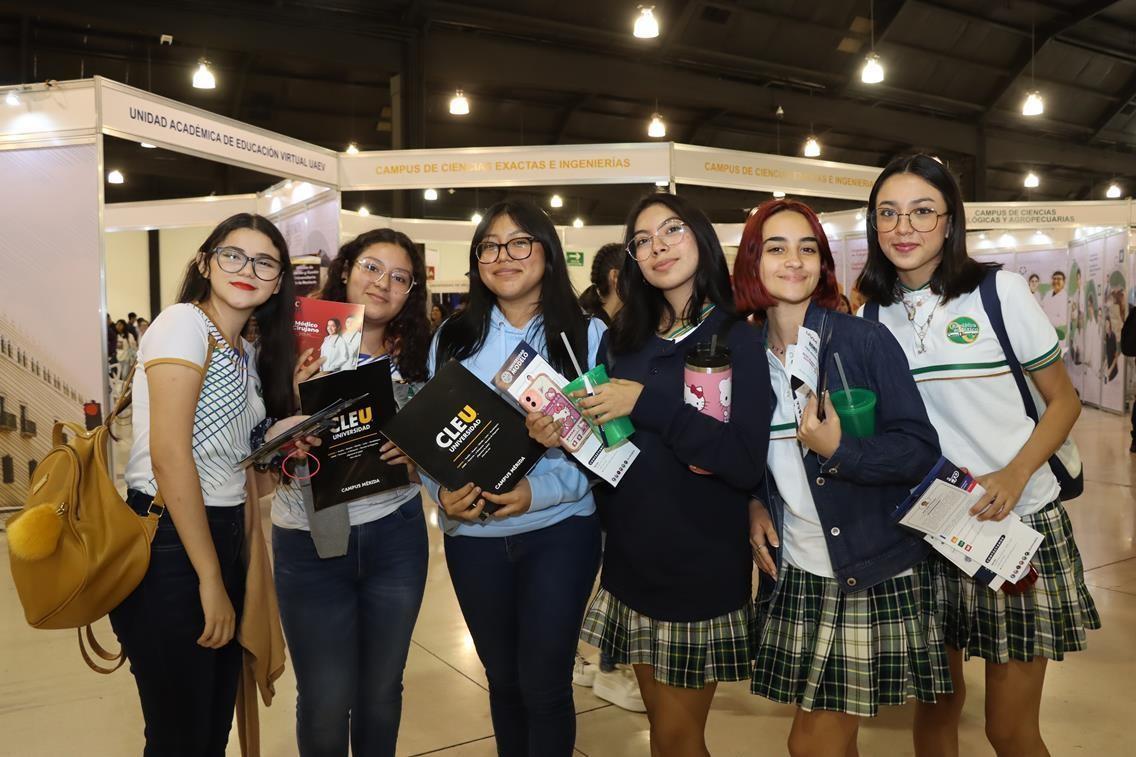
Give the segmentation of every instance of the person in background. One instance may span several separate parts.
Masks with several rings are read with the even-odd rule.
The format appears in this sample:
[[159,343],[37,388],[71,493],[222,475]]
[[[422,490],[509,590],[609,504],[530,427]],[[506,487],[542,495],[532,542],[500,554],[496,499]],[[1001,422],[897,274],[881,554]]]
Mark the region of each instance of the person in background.
[[436,303],[431,306],[429,318],[431,334],[435,333],[448,316],[445,309],[440,303]]
[[116,361],[124,370],[128,370],[134,362],[138,347],[138,343],[125,320],[120,319],[115,322],[116,342]]
[[843,294],[839,294],[837,303],[836,304],[836,312],[848,315],[853,314],[851,304],[847,296]]
[[138,340],[140,344],[141,339],[145,334],[149,327],[149,321],[146,319],[141,317],[137,319],[136,326],[139,335]]
[[[1082,407],[1062,359],[1057,333],[1020,275],[972,259],[967,252],[965,210],[959,185],[947,167],[928,154],[898,157],[882,170],[869,195],[868,257],[858,283],[873,312],[863,314],[889,328],[903,349],[946,459],[969,470],[985,491],[970,512],[979,520],[1003,520],[1012,512],[1043,536],[1028,578],[1005,590],[992,590],[936,554],[932,560],[954,693],[940,696],[935,703],[917,702],[914,729],[916,754],[958,755],[958,728],[965,697],[964,659],[975,655],[985,660],[985,734],[999,757],[1030,757],[1048,754],[1040,729],[1040,711],[1047,666],[1087,647],[1086,630],[1100,628],[1100,619],[1084,579],[1083,565],[1057,479],[1047,462],[1069,435]],[[1004,326],[1017,359],[1045,404],[1038,423],[1029,418],[979,289],[986,277],[994,277]],[[1064,273],[1054,273],[1054,288],[1064,285]]]
[[134,337],[136,342],[141,338],[137,326],[138,315],[134,312],[129,312],[127,319],[127,329]]
[[[142,516],[154,509],[160,516],[145,577],[132,594],[110,613],[110,621],[126,655],[138,689],[145,726],[145,757],[223,757],[233,720],[243,653],[236,639],[246,586],[245,543],[246,472],[238,463],[251,452],[253,431],[291,413],[295,359],[292,328],[294,293],[286,243],[278,229],[262,216],[240,213],[222,222],[209,234],[187,269],[177,303],[165,309],[154,321],[139,349],[139,366],[133,380],[134,441],[125,471],[128,505]],[[256,314],[262,336],[256,349],[239,337],[252,313]],[[88,751],[76,744],[76,754]]]
[[320,356],[323,360],[321,370],[328,372],[336,372],[346,367],[352,357],[348,350],[347,339],[342,332],[342,325],[337,318],[330,318],[325,325],[326,335],[320,346]]
[[586,313],[601,320],[609,327],[622,305],[618,291],[619,272],[622,266],[625,253],[622,246],[617,243],[610,243],[600,248],[593,261],[590,278],[591,284],[580,296],[580,304]]

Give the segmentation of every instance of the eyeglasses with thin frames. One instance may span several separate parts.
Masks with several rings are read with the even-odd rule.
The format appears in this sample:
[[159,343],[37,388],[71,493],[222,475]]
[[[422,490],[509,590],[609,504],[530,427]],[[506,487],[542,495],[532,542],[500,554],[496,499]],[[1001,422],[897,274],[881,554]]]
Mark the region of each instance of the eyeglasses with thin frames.
[[934,208],[926,207],[918,207],[907,213],[901,213],[892,208],[877,208],[873,216],[873,224],[878,232],[889,233],[897,228],[901,218],[907,217],[912,230],[922,233],[932,232],[937,226],[940,218],[949,215],[949,213],[938,213]]
[[356,261],[355,266],[370,277],[370,283],[377,284],[389,275],[391,290],[399,294],[407,294],[412,290],[416,283],[412,273],[401,268],[387,269],[381,262],[368,257],[363,257]]
[[625,248],[629,255],[637,261],[644,261],[650,258],[654,250],[654,241],[658,238],[668,249],[681,243],[687,234],[687,225],[679,219],[670,219],[662,224],[655,234],[640,233],[635,235]]

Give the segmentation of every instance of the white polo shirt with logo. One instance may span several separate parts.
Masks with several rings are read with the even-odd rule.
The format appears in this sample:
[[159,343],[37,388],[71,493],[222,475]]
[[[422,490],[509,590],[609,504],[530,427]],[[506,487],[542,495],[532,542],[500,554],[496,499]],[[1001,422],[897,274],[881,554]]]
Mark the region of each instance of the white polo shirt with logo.
[[[979,288],[943,304],[928,286],[919,290],[902,292],[905,302],[916,309],[912,322],[902,302],[880,308],[880,321],[892,331],[903,349],[933,425],[938,434],[943,455],[977,477],[1006,467],[1028,441],[1036,425],[1027,415],[1009,365],[981,301]],[[1020,275],[1000,270],[995,278],[1004,321],[1015,354],[1027,373],[1040,370],[1061,361],[1061,349],[1054,327]],[[1058,498],[1059,485],[1048,465],[1044,463],[1030,478],[1014,510],[1021,516],[1032,514]],[[931,321],[924,340],[925,352],[919,352],[915,325],[922,327],[930,315]],[[1044,412],[1045,404],[1035,389],[1034,396],[1039,414]]]

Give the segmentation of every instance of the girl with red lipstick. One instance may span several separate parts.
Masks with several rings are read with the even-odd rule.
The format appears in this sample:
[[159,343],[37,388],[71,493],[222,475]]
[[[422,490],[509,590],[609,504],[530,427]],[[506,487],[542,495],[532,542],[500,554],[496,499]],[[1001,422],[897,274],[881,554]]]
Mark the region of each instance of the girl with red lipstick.
[[[652,755],[707,755],[705,723],[718,682],[749,679],[751,667],[752,559],[747,537],[747,500],[764,474],[770,415],[769,369],[756,331],[735,316],[726,260],[709,219],[684,199],[663,193],[645,196],[630,212],[625,235],[626,256],[617,282],[623,305],[597,353],[612,378],[579,404],[598,423],[629,415],[636,429],[632,441],[642,450],[617,488],[596,488],[607,533],[600,588],[588,611],[580,637],[617,663],[633,665],[650,722]],[[729,348],[735,392],[728,424],[711,417],[684,402],[684,366],[687,353],[712,341]],[[693,465],[711,475],[692,472]]]
[[[277,487],[272,509],[275,579],[282,621],[297,679],[297,740],[301,757],[346,757],[349,748],[356,755],[394,755],[401,715],[403,673],[427,578],[428,542],[420,488],[414,468],[388,443],[383,449],[385,459],[409,464],[412,484],[315,512],[305,503],[300,487],[292,483]],[[426,362],[430,336],[426,305],[426,269],[422,253],[406,235],[390,228],[369,231],[340,247],[319,298],[365,306],[360,330],[355,332],[360,340],[359,365],[389,357],[397,404],[402,407],[427,378]],[[297,381],[305,380],[321,368],[322,359],[304,368],[305,353],[297,361]]]
[[[930,549],[920,536],[895,524],[890,515],[939,458],[938,444],[915,384],[907,373],[893,368],[904,357],[893,336],[881,326],[833,311],[839,300],[832,254],[819,219],[807,205],[784,199],[764,203],[748,218],[740,242],[734,278],[738,310],[762,316],[767,358],[776,399],[767,460],[767,474],[758,499],[751,502],[751,541],[757,566],[776,583],[762,595],[751,691],[777,702],[797,705],[787,747],[793,756],[854,755],[861,719],[877,715],[881,705],[902,705],[910,698],[932,702],[950,686],[927,561]],[[877,397],[875,433],[863,439],[846,433],[823,386],[820,397],[797,387],[801,352],[810,353],[835,392],[842,374],[852,386],[871,390]],[[835,366],[839,354],[843,375]]]
[[[972,511],[980,520],[1004,518],[1012,511],[1045,537],[1033,560],[1038,580],[1011,593],[990,590],[937,557],[933,559],[944,607],[944,629],[955,694],[917,705],[915,724],[916,752],[921,755],[958,755],[957,731],[965,695],[963,659],[975,655],[986,660],[985,716],[987,736],[999,756],[1032,757],[1048,754],[1039,728],[1041,697],[1047,664],[1086,647],[1086,629],[1099,628],[1100,619],[1084,582],[1082,562],[1049,460],[1067,438],[1081,408],[1063,363],[1057,334],[1022,276],[971,260],[966,250],[964,209],[958,184],[945,166],[927,154],[895,158],[880,174],[869,196],[868,260],[857,284],[868,303],[862,313],[890,329],[902,347],[947,459],[973,473],[987,492]],[[1029,390],[1042,399],[1039,423],[1029,418],[1010,361],[1019,363]],[[991,319],[1000,317],[1014,355],[1006,355]],[[999,306],[992,315],[985,310],[992,284]]]
[[[237,463],[251,452],[251,433],[270,415],[281,417],[291,413],[294,355],[292,327],[293,282],[285,239],[271,222],[259,215],[240,214],[223,221],[206,239],[188,268],[177,303],[154,319],[140,345],[133,387],[134,442],[125,474],[129,505],[141,514],[154,511],[161,513],[147,574],[137,589],[109,615],[138,685],[144,719],[147,757],[174,755],[223,757],[233,716],[243,652],[235,639],[244,595],[245,472]],[[256,350],[239,335],[254,314],[261,334]]]

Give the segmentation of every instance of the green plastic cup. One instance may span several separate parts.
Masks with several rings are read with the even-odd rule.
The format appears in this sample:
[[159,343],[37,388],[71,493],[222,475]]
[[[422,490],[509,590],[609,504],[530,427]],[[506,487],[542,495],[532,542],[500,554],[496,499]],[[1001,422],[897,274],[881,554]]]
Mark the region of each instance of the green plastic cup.
[[[601,440],[605,440],[605,447],[613,447],[632,435],[635,429],[629,418],[623,417],[602,424],[603,432],[600,436]],[[584,374],[593,387],[610,382],[604,364],[599,364]],[[562,391],[566,394],[585,389],[583,377],[579,377],[563,387]],[[595,425],[593,427],[598,434],[599,427]]]
[[877,396],[872,390],[861,388],[850,388],[847,393],[844,389],[833,390],[830,394],[831,400],[840,419],[842,432],[852,437],[861,438],[874,436],[875,432],[875,410],[877,402]]

